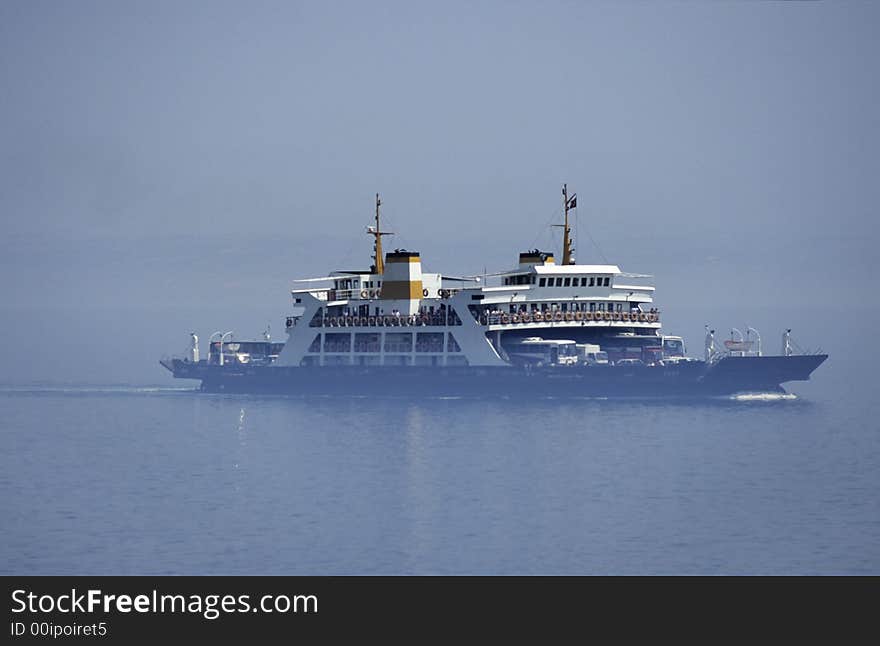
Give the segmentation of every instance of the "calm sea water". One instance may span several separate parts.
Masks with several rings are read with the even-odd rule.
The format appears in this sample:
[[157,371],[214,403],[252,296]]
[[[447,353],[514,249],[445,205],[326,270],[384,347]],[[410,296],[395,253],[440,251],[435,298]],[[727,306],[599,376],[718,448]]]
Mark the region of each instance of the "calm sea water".
[[717,400],[701,403],[584,400],[338,399],[206,395],[167,387],[5,387],[0,392],[2,447],[0,486],[3,526],[0,562],[1,573],[122,574],[387,574],[410,573],[564,574],[879,573],[880,567],[880,435],[870,367],[828,363],[817,371],[815,382],[793,386],[797,399]]

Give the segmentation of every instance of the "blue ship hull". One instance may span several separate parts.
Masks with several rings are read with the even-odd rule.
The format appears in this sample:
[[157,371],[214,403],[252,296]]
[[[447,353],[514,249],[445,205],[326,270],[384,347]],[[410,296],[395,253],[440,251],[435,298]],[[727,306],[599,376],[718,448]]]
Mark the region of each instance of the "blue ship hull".
[[232,364],[221,366],[204,362],[194,363],[176,359],[161,362],[177,378],[199,380],[203,391],[212,392],[328,395],[461,396],[614,397],[698,397],[728,395],[747,392],[784,392],[783,383],[808,380],[812,372],[827,358],[826,354],[788,356],[729,356],[711,364],[700,361],[688,361],[665,365],[611,365],[530,367],[368,367],[362,366],[306,367],[263,366]]

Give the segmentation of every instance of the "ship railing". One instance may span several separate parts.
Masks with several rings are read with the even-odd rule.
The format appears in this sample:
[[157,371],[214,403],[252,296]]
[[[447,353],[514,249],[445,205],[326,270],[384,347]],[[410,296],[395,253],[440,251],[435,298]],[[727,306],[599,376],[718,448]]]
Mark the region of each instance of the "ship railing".
[[357,297],[360,292],[358,290],[348,289],[320,288],[309,288],[311,289],[292,290],[291,294],[308,294],[320,301],[329,301],[350,300]]
[[358,293],[357,291],[350,289],[329,289],[327,292],[327,301],[337,301],[350,300],[356,297]]
[[591,323],[625,325],[656,323],[660,322],[660,313],[658,309],[651,312],[626,313],[622,312],[574,312],[570,311],[501,313],[496,312],[481,314],[478,320],[483,325],[529,325],[537,323]]
[[402,315],[358,316],[317,317],[311,321],[310,327],[338,327],[342,328],[353,327],[435,327],[458,326],[462,324],[460,319],[453,311],[446,314],[422,315],[406,316]]
[[[371,300],[381,299],[381,288],[365,289],[344,289],[324,288],[321,289],[294,290],[294,293],[308,293],[318,300],[325,301]],[[441,288],[433,298],[439,298],[443,300],[450,298],[462,290],[459,288]],[[423,294],[423,298],[429,298],[424,295],[427,290]]]

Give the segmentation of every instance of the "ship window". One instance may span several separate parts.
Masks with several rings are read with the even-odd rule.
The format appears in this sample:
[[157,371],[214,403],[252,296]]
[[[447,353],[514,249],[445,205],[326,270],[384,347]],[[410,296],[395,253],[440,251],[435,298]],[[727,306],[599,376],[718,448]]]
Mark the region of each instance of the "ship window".
[[566,287],[570,287],[571,285],[571,279],[570,277],[566,277],[564,280],[564,286]]
[[594,287],[595,285],[595,277],[591,277],[593,276],[589,277],[589,285],[590,287]]
[[541,287],[545,287],[546,285],[546,278],[540,278],[539,285]]
[[558,287],[562,286],[562,278],[560,277],[558,278],[556,278],[556,286]]
[[610,278],[611,277],[604,277],[603,286],[609,286]]
[[319,334],[315,336],[313,341],[308,348],[308,352],[320,352],[321,342],[321,335]]
[[324,352],[335,353],[348,353],[351,349],[351,333],[324,333]]
[[581,277],[580,282],[580,286],[583,287],[587,286],[587,278],[585,277]]
[[364,353],[376,353],[380,352],[379,333],[355,333],[354,348],[355,352]]
[[593,312],[596,310],[596,303],[591,302],[590,305],[590,311]]
[[415,348],[416,352],[423,353],[435,352],[438,353],[443,352],[443,333],[420,333],[422,332],[416,334],[416,343]]
[[536,281],[536,277],[533,273],[530,277],[530,284],[534,285]]
[[461,351],[460,347],[452,333],[448,333],[448,341],[447,352],[459,352]]
[[384,346],[385,352],[412,352],[412,333],[408,332],[404,333],[386,333]]

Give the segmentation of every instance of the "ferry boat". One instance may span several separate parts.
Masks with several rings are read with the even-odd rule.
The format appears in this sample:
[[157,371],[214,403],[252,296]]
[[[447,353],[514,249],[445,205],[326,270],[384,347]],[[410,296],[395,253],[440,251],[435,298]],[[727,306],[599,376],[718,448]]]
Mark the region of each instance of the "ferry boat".
[[785,331],[780,355],[764,355],[759,333],[750,327],[745,336],[735,329],[724,343],[716,343],[714,331],[707,328],[704,358],[687,357],[682,337],[663,333],[661,311],[655,306],[653,276],[626,272],[612,264],[577,264],[573,252],[569,213],[578,203],[563,185],[563,249],[559,263],[552,252],[533,249],[520,253],[515,268],[485,276],[458,277],[424,271],[419,252],[397,249],[383,254],[382,238],[391,234],[380,227],[381,199],[376,195],[374,224],[366,229],[373,240],[372,264],[367,271],[334,271],[325,276],[294,280],[284,343],[272,343],[267,331],[262,341],[235,341],[230,332],[211,335],[207,357],[200,356],[198,336],[193,332],[187,356],[164,358],[159,362],[177,378],[198,380],[204,392],[426,396],[533,396],[618,397],[718,396],[750,392],[784,392],[783,383],[808,379],[828,354],[797,352],[789,330]]

